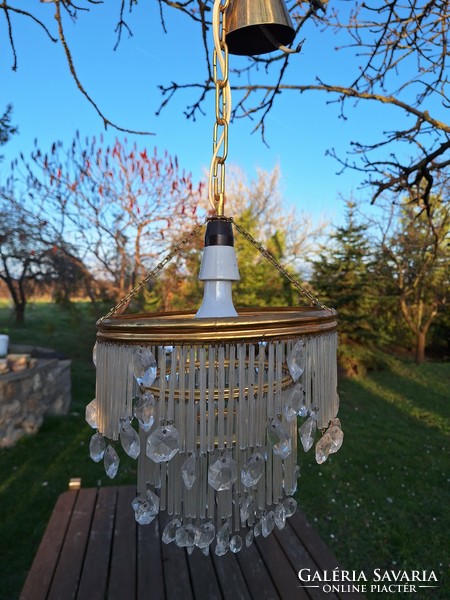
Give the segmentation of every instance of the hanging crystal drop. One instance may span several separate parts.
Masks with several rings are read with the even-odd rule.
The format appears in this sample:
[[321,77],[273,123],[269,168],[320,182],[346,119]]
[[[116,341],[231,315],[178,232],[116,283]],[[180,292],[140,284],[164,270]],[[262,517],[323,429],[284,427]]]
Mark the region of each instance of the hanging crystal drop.
[[201,548],[201,550],[203,554],[203,555],[208,556],[209,554],[209,546],[207,547]]
[[[146,525],[152,522],[157,515],[159,510],[159,498],[149,490],[147,492],[147,499],[143,500],[138,506],[135,511],[135,519],[138,523],[142,525]],[[149,497],[149,491],[153,498]]]
[[230,539],[231,531],[230,525],[229,525],[227,521],[225,524],[221,526],[217,533],[217,543],[222,545],[226,545],[228,544]]
[[308,452],[314,443],[315,436],[317,427],[317,421],[315,413],[312,413],[304,423],[300,426],[298,430],[301,443],[305,452]]
[[274,519],[276,527],[280,530],[281,530],[285,527],[286,521],[286,510],[283,504],[281,503],[276,506],[276,507],[274,511]]
[[198,528],[192,524],[188,524],[180,527],[176,530],[175,539],[176,545],[179,547],[184,547],[195,546],[200,536],[200,532]]
[[138,420],[141,427],[146,432],[150,430],[154,423],[155,419],[155,415],[156,409],[154,396],[149,392],[145,392],[137,401],[134,407],[134,415]]
[[268,537],[272,531],[275,525],[275,516],[273,511],[269,511],[269,512],[265,514],[261,520],[262,529],[262,533],[263,537]]
[[237,479],[237,464],[231,457],[222,456],[208,468],[208,482],[211,487],[218,491],[229,490]]
[[302,405],[304,399],[303,388],[301,384],[297,384],[292,387],[287,389],[283,394],[284,398],[284,411],[285,417],[288,422],[294,421],[297,417],[301,409]]
[[97,416],[97,401],[95,398],[86,406],[85,413],[85,419],[88,424],[94,429],[98,429]]
[[287,357],[287,364],[292,378],[295,383],[303,373],[304,369],[303,367],[304,355],[304,344],[303,340],[299,340],[295,345]]
[[295,513],[297,506],[297,501],[293,498],[292,497],[284,500],[283,505],[285,509],[286,514],[286,518],[291,516]]
[[257,522],[256,522],[253,529],[254,537],[257,537],[261,535],[262,531],[262,524],[261,520]]
[[89,447],[90,457],[93,461],[97,463],[101,461],[104,457],[106,449],[106,441],[104,437],[98,432],[91,437]]
[[238,553],[241,549],[243,545],[243,541],[240,535],[234,535],[231,539],[229,545],[230,550],[234,553]]
[[228,552],[229,548],[229,544],[221,544],[217,543],[215,549],[215,554],[218,556],[222,556],[226,554]]
[[298,416],[303,417],[309,416],[308,415],[309,411],[305,403],[305,396],[303,396],[302,402],[300,407],[299,409]]
[[157,364],[154,356],[150,349],[145,347],[137,347],[133,353],[133,370],[134,376],[138,384],[146,388],[149,388],[155,380],[157,375]]
[[157,463],[170,461],[179,450],[179,432],[173,425],[165,425],[158,428],[150,434],[147,441],[146,452],[147,457]]
[[250,547],[253,542],[254,538],[254,534],[253,530],[251,530],[246,534],[245,539],[245,544],[247,548]]
[[245,487],[252,487],[256,485],[263,475],[265,466],[265,462],[263,456],[259,453],[255,453],[247,460],[243,467],[241,471],[241,481]]
[[335,418],[327,431],[330,435],[332,439],[332,445],[329,452],[331,454],[336,453],[341,447],[343,443],[344,434],[341,428],[339,419]]
[[157,515],[159,511],[160,501],[159,497],[152,491],[149,489],[147,489],[146,494],[146,501],[149,506],[149,510],[153,513],[151,514]]
[[162,541],[164,544],[168,544],[174,541],[177,529],[182,525],[181,521],[177,518],[170,521],[166,526],[163,531],[162,537]]
[[316,462],[319,464],[323,464],[327,459],[330,453],[333,442],[331,435],[329,433],[325,433],[320,440],[316,444],[315,454]]
[[254,497],[250,495],[241,503],[240,510],[240,517],[242,525],[244,526],[254,509]]
[[290,496],[294,495],[297,490],[297,486],[298,486],[297,482],[300,474],[300,467],[296,464],[293,475],[292,485],[293,486],[289,487],[284,483],[283,484],[284,490],[286,494],[286,495]]
[[215,529],[214,525],[210,522],[203,523],[198,529],[200,533],[196,544],[200,549],[208,548],[210,544],[211,544],[215,537]]
[[140,439],[138,434],[135,429],[131,426],[130,422],[126,420],[122,420],[120,427],[120,439],[122,447],[126,454],[135,460],[139,456],[140,452]]
[[269,424],[267,431],[267,435],[269,443],[272,447],[273,453],[283,458],[287,458],[291,453],[291,441],[288,434],[286,430],[280,421],[274,420]]
[[136,511],[138,507],[143,500],[141,495],[138,495],[132,500],[131,505],[134,511]]
[[185,486],[188,490],[192,489],[197,477],[197,462],[195,453],[187,457],[183,464],[181,468],[181,475]]
[[109,444],[104,455],[104,463],[105,471],[107,475],[112,480],[117,474],[120,462],[120,460],[114,448]]

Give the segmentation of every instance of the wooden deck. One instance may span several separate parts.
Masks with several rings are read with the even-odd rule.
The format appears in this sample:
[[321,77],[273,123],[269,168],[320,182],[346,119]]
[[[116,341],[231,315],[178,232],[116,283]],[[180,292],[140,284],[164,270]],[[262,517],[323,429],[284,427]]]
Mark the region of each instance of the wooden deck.
[[137,526],[130,504],[136,490],[131,487],[87,488],[63,493],[58,499],[21,594],[20,600],[67,600],[71,599],[86,600],[253,600],[339,599],[363,599],[362,595],[353,593],[331,594],[316,588],[302,588],[297,575],[300,568],[330,570],[340,566],[334,556],[300,512],[288,519],[284,530],[275,532],[265,539],[260,536],[251,547],[236,555],[230,552],[219,558],[214,554],[206,557],[196,549],[192,555],[172,544],[166,545],[160,541],[161,523],[157,518],[149,526]]

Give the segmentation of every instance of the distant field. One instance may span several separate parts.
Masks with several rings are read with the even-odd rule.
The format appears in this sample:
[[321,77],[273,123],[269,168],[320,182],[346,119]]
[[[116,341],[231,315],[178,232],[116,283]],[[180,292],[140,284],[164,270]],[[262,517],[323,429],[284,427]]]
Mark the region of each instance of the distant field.
[[[340,381],[341,418],[345,436],[343,449],[320,467],[315,463],[312,454],[300,454],[301,474],[297,496],[302,509],[346,568],[370,573],[375,569],[435,570],[440,579],[440,589],[425,591],[414,598],[450,599],[449,552],[450,511],[449,506],[450,457],[450,363],[427,362],[419,367],[411,362],[390,357],[388,371],[372,373],[365,378]],[[11,600],[17,597],[57,497],[66,488],[70,477],[81,477],[83,486],[107,485],[113,483],[105,476],[102,467],[89,461],[87,447],[92,431],[84,421],[84,406],[94,395],[94,369],[90,358],[95,336],[95,316],[88,303],[75,303],[69,311],[48,303],[39,302],[29,305],[26,326],[15,327],[9,308],[0,299],[0,333],[7,331],[13,342],[41,345],[58,349],[72,358],[73,402],[69,416],[47,419],[38,434],[21,440],[13,449],[0,450],[0,600]],[[115,484],[134,483],[136,475],[136,463],[125,457]]]

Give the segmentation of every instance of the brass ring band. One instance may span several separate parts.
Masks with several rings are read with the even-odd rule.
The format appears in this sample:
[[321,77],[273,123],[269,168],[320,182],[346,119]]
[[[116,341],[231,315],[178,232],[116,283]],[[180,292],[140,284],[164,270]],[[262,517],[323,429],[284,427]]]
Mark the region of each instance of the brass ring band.
[[108,343],[137,344],[182,344],[199,345],[217,342],[232,342],[239,343],[289,339],[299,337],[320,335],[337,331],[337,314],[335,310],[312,307],[282,307],[284,308],[239,309],[239,317],[194,319],[194,311],[113,316],[97,322],[97,338],[99,342]]

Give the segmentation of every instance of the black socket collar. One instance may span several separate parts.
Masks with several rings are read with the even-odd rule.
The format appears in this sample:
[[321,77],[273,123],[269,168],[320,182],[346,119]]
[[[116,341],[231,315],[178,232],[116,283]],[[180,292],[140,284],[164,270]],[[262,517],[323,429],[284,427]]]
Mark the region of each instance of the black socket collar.
[[211,246],[234,246],[234,238],[232,224],[230,221],[222,219],[214,219],[207,222],[204,247]]

